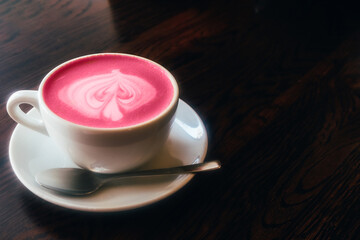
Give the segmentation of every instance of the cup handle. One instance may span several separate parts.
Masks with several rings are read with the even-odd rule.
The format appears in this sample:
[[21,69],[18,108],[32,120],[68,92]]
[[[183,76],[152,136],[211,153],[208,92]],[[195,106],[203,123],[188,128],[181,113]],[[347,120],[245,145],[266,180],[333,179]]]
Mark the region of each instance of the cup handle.
[[21,104],[28,104],[32,106],[40,112],[39,104],[38,99],[38,91],[32,90],[23,90],[15,92],[11,95],[7,102],[7,111],[9,115],[12,119],[18,123],[43,134],[48,136],[48,134],[42,119],[32,117],[26,114],[20,107]]

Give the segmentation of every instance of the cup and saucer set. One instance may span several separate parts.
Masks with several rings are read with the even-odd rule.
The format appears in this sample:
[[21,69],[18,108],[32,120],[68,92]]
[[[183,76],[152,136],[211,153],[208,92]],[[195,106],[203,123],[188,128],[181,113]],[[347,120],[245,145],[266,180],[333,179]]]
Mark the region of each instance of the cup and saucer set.
[[[9,149],[9,156],[11,165],[15,174],[22,184],[35,195],[49,202],[62,207],[76,210],[92,212],[116,212],[139,208],[159,201],[173,194],[187,184],[192,178],[194,174],[186,174],[148,177],[140,178],[131,178],[121,181],[108,184],[93,194],[78,197],[57,193],[42,187],[36,182],[35,177],[40,172],[53,168],[79,168],[80,164],[76,164],[73,160],[55,140],[57,132],[56,127],[53,135],[43,134],[38,126],[34,130],[18,121],[19,124],[15,127],[10,140]],[[140,170],[164,168],[204,162],[208,145],[207,133],[204,124],[195,110],[178,97],[177,104],[171,117],[172,124],[165,142],[157,152],[155,156],[137,167]],[[57,121],[46,119],[43,112],[39,113],[39,106],[29,101],[35,107],[27,113],[20,113],[31,118],[33,122],[52,121]],[[71,137],[80,135],[70,126],[63,127],[61,121],[59,132],[71,132]]]

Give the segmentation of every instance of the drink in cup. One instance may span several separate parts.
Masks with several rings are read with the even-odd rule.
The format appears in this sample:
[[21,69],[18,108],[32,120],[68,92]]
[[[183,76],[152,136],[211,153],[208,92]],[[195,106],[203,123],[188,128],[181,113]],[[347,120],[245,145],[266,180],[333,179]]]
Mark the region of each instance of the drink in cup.
[[[25,90],[15,92],[8,100],[7,109],[10,116],[20,124],[46,135],[53,139],[75,163],[82,167],[95,172],[110,173],[125,171],[139,166],[147,161],[158,152],[165,142],[168,136],[173,121],[179,98],[178,86],[175,79],[169,71],[153,61],[133,55],[114,53],[104,53],[84,56],[70,60],[56,67],[45,76],[37,91]],[[41,118],[37,119],[26,114],[18,107],[23,103],[31,105],[39,111]]]

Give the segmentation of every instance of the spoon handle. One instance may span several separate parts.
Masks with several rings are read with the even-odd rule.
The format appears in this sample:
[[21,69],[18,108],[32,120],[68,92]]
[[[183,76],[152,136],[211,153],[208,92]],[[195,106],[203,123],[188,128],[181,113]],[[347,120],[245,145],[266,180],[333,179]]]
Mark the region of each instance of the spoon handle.
[[97,176],[98,177],[104,180],[113,180],[118,178],[143,176],[162,175],[176,174],[193,173],[207,171],[215,170],[220,168],[221,166],[220,162],[216,160],[212,161],[202,163],[194,164],[193,164],[175,167],[169,168],[157,169],[145,170],[133,172],[126,173],[110,174],[96,174]]

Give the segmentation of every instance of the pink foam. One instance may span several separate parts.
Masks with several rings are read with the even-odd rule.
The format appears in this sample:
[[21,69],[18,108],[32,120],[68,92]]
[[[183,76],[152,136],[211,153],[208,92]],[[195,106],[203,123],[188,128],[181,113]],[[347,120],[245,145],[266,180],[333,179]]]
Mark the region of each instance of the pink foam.
[[129,56],[115,55],[96,55],[84,59],[80,59],[70,63],[57,70],[52,74],[44,85],[43,90],[43,96],[46,103],[51,110],[60,117],[77,124],[94,127],[109,128],[124,127],[138,124],[151,119],[160,114],[170,103],[174,93],[172,85],[168,78],[167,72],[158,66],[147,61]]

